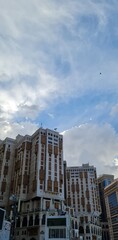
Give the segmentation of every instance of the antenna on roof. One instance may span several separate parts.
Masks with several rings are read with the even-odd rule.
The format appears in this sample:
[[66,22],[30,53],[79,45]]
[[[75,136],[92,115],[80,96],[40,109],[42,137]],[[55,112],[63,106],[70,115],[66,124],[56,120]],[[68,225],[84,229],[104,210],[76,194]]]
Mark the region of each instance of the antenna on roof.
[[41,128],[43,128],[42,122],[41,124]]

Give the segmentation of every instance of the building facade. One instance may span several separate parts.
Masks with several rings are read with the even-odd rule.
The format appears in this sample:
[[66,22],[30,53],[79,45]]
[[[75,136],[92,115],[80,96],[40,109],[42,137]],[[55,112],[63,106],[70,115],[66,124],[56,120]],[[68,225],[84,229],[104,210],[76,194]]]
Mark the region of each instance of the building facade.
[[15,140],[11,138],[6,138],[5,140],[0,142],[0,207],[3,208],[8,209],[9,199],[10,191],[11,181],[12,171],[14,155],[15,147]]
[[83,164],[82,166],[76,167],[67,167],[66,172],[66,185],[67,197],[66,202],[67,206],[72,206],[75,210],[75,216],[77,216],[79,220],[80,225],[79,226],[79,234],[82,240],[83,239],[102,239],[101,233],[101,229],[99,221],[99,216],[101,213],[100,203],[99,196],[97,180],[96,169],[94,166],[89,166],[89,164]]
[[[15,234],[15,239],[21,239],[28,240],[32,238],[36,240],[43,239],[44,236],[39,233],[44,232],[46,212],[57,212],[57,210],[63,210],[64,193],[63,154],[63,136],[57,132],[47,129],[40,128],[31,136],[28,135],[24,136],[18,135],[15,140],[11,139],[6,139],[5,141],[1,141],[0,148],[0,171],[1,175],[0,188],[1,189],[0,196],[0,206],[6,209],[7,205],[13,204],[12,205],[17,207],[18,212],[13,212],[13,216],[15,214],[16,225]],[[15,196],[16,201],[15,203],[8,197]]]
[[106,208],[105,201],[104,190],[106,186],[107,186],[113,182],[114,178],[114,176],[112,175],[106,174],[102,174],[104,175],[101,175],[98,179],[99,194],[100,198],[101,208],[102,211],[100,212],[102,212],[100,217],[101,217],[102,234],[102,239],[105,240],[110,240],[109,231],[107,217]]
[[109,185],[105,188],[105,199],[107,215],[108,223],[109,227],[110,239],[115,240],[117,240],[118,238],[118,178],[116,179]]

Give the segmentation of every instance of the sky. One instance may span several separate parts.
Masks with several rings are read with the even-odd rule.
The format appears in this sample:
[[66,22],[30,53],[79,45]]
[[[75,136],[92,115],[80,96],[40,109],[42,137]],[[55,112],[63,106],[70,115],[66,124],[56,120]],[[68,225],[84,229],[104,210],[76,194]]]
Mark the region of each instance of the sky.
[[98,175],[105,173],[113,174],[118,178],[118,28],[117,24],[118,20],[118,0],[62,0],[58,1],[52,0],[22,0],[18,1],[14,0],[0,0],[0,139],[4,139],[7,137],[15,138],[17,134],[30,135],[40,127],[52,129],[57,128],[57,131],[63,134],[64,142],[64,158],[67,162],[67,166],[77,166],[83,163],[88,163],[96,167]]

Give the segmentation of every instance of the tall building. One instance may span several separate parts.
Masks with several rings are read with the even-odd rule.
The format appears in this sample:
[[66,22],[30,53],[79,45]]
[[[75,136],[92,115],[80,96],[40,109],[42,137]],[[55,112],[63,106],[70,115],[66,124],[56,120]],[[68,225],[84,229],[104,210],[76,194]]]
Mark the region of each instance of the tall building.
[[57,132],[47,129],[40,128],[31,136],[27,135],[25,136],[18,135],[15,140],[6,138],[6,140],[1,142],[0,147],[0,171],[1,175],[0,198],[0,206],[6,208],[7,203],[14,205],[15,209],[18,203],[18,215],[15,210],[13,214],[17,220],[15,232],[15,239],[29,239],[35,237],[36,240],[44,237],[45,231],[45,223],[46,215],[47,211],[52,212],[63,210],[64,193],[64,189],[63,148],[63,136]]
[[66,172],[66,190],[67,194],[66,205],[69,206],[73,207],[75,210],[75,214],[78,218],[80,223],[79,230],[79,232],[81,239],[102,239],[101,233],[102,235],[101,228],[99,222],[99,216],[101,213],[98,188],[97,179],[96,168],[93,166],[89,166],[89,164],[83,164],[82,166],[76,167],[67,167]]
[[105,188],[105,200],[106,206],[107,216],[109,227],[110,239],[113,240],[117,240],[118,238],[118,178],[116,179],[109,185]]
[[102,239],[105,240],[110,240],[109,231],[107,217],[106,208],[105,201],[104,190],[106,186],[107,186],[113,182],[114,178],[114,176],[113,175],[105,174],[104,174],[102,175],[98,178],[98,180],[99,194],[100,198],[101,208],[102,212],[101,210],[102,214],[101,212],[101,218],[102,234]]

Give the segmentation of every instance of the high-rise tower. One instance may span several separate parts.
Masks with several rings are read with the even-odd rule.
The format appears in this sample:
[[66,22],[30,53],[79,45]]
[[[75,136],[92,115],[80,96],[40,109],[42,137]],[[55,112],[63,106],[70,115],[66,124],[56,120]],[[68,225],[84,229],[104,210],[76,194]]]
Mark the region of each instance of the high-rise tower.
[[103,240],[110,240],[109,231],[107,217],[106,209],[105,200],[104,191],[105,187],[109,185],[112,181],[113,183],[114,177],[113,175],[106,174],[102,174],[104,175],[101,175],[98,179],[99,194],[100,198],[101,210],[102,210],[101,217],[100,217],[102,229],[102,236]]

